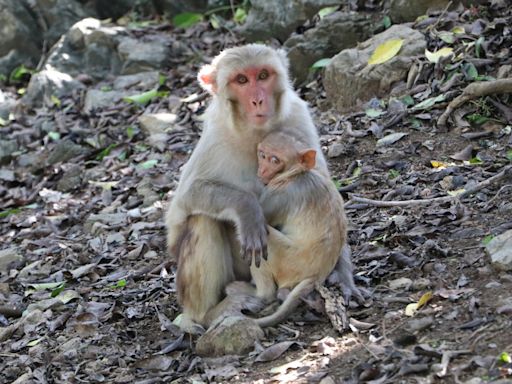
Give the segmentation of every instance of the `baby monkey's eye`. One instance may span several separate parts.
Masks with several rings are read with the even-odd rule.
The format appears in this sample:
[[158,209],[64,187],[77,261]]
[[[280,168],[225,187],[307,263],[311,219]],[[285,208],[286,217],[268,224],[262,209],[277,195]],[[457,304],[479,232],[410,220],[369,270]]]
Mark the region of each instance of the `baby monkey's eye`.
[[258,157],[262,159],[265,159],[265,153],[262,151],[258,151]]
[[277,156],[272,156],[270,160],[272,164],[278,165],[280,162],[279,158],[275,157]]
[[242,74],[238,74],[236,77],[236,79],[237,83],[242,84],[244,84],[248,82],[248,80],[246,76]]

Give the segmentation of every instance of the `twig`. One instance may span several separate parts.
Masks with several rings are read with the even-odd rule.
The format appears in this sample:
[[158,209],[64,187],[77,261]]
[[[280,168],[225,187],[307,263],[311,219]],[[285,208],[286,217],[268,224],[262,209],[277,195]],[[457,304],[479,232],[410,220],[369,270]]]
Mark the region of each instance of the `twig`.
[[493,94],[512,93],[512,78],[507,78],[491,81],[470,83],[461,94],[450,102],[445,111],[439,118],[437,123],[438,127],[446,127],[447,120],[448,118],[454,110],[463,104],[472,99]]
[[455,196],[446,196],[419,200],[415,199],[411,200],[395,201],[382,201],[369,199],[349,194],[351,200],[354,201],[380,207],[402,207],[409,206],[428,205],[434,203],[439,203],[463,199],[463,198],[506,178],[510,178],[512,175],[512,165],[508,165],[502,169],[499,173],[483,181]]

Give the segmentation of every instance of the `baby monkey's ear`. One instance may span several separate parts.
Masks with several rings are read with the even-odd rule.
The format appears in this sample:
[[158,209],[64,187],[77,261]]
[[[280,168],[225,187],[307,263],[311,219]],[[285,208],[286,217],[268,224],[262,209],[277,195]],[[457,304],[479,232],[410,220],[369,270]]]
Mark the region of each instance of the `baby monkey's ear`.
[[301,151],[299,154],[299,159],[300,163],[305,169],[309,170],[314,168],[316,164],[316,150],[312,149],[306,149],[308,150]]

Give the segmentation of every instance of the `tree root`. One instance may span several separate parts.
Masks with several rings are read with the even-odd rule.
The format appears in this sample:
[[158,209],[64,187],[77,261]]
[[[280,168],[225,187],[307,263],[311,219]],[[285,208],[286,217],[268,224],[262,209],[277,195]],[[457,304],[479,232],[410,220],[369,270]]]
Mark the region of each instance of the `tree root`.
[[453,196],[446,196],[427,199],[419,199],[396,201],[385,201],[368,199],[350,194],[350,201],[346,203],[348,209],[349,202],[357,202],[379,207],[400,207],[411,206],[428,205],[434,203],[441,203],[455,200],[459,200],[483,189],[504,179],[512,178],[512,165],[507,165],[499,173],[479,183],[457,195]]
[[478,82],[472,83],[467,86],[461,94],[450,102],[445,111],[438,119],[437,126],[442,128],[446,127],[447,121],[448,118],[455,109],[470,100],[480,97],[495,94],[512,93],[512,78],[501,79],[492,81]]

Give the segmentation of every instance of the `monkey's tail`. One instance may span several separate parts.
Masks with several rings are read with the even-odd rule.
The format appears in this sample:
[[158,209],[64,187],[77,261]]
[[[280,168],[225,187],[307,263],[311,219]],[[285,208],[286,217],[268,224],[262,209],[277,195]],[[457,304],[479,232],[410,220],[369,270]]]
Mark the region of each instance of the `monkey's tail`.
[[301,296],[305,295],[312,291],[315,285],[315,278],[308,278],[303,280],[297,285],[293,288],[284,301],[274,313],[270,315],[256,319],[255,320],[257,324],[261,327],[266,327],[273,326],[286,319],[297,307],[300,300]]

